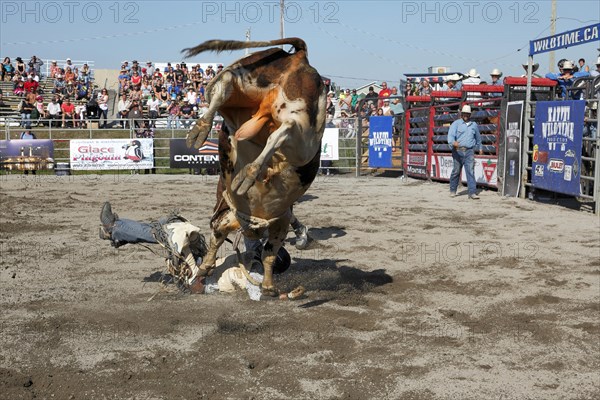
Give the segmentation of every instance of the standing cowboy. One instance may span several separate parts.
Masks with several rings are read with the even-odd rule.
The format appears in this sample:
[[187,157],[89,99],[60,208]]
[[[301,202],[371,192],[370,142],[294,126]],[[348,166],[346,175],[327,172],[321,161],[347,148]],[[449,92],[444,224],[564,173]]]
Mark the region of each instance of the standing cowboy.
[[449,128],[448,139],[448,143],[452,146],[453,168],[450,179],[450,196],[455,197],[459,182],[462,168],[464,166],[467,179],[468,189],[468,194],[470,199],[480,199],[476,192],[476,183],[474,173],[474,152],[475,148],[479,149],[479,154],[482,155],[483,151],[481,147],[481,139],[477,123],[471,120],[471,107],[468,105],[464,105],[461,110],[461,118],[453,122]]

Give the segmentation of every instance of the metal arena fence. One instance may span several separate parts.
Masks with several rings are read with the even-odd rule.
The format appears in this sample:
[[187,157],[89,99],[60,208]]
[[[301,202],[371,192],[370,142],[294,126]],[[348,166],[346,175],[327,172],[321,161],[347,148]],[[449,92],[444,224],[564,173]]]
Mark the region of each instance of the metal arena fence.
[[[185,138],[190,127],[195,123],[195,119],[173,121],[169,122],[166,118],[153,119],[106,119],[107,128],[102,128],[105,120],[77,120],[78,127],[72,128],[72,120],[66,120],[66,127],[62,127],[62,119],[39,119],[31,122],[31,130],[35,135],[37,139],[49,139],[53,141],[55,163],[70,163],[70,150],[69,141],[76,139],[132,139],[140,137],[149,128],[143,128],[153,126],[154,156],[154,168],[165,173],[170,169],[170,140]],[[336,118],[328,122],[328,128],[339,128],[339,134],[338,146],[339,159],[328,163],[321,163],[330,173],[354,173],[356,166],[356,141],[357,123],[356,118]],[[22,132],[26,130],[27,121],[14,118],[7,118],[4,122],[4,139],[9,140],[19,139]],[[208,139],[217,139],[222,119],[217,117]],[[79,171],[83,173],[94,173],[94,171]]]

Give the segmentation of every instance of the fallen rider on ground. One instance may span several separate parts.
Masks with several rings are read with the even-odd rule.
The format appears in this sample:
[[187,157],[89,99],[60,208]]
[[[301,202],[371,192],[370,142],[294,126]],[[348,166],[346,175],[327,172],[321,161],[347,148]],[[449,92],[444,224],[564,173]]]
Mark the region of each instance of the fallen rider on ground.
[[[159,244],[167,250],[167,267],[169,274],[186,283],[189,272],[202,263],[202,258],[206,255],[207,247],[204,237],[198,228],[176,212],[149,223],[121,218],[112,211],[111,203],[107,202],[103,205],[100,215],[100,225],[99,234],[101,239],[110,240],[112,246],[117,248],[127,244],[137,244],[142,243]],[[263,280],[261,257],[263,245],[261,240],[252,241],[244,238],[246,251],[240,260],[240,252],[218,260],[213,274],[196,283],[189,289],[194,293],[232,292],[245,289],[252,300],[261,300],[260,284]],[[291,257],[285,248],[281,247],[274,265],[274,275],[283,273],[290,267]],[[297,237],[296,247],[305,247],[308,240],[306,227],[302,225],[302,229],[295,229]],[[279,299],[296,299],[302,296],[304,289],[300,286],[289,293],[282,293]],[[243,264],[249,264],[250,268],[246,269]]]

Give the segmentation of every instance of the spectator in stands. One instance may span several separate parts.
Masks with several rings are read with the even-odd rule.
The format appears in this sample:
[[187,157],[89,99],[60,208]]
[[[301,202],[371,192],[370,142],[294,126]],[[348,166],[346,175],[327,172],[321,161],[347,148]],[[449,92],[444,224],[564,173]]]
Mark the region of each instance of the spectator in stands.
[[77,127],[84,128],[86,125],[86,118],[87,114],[86,103],[88,103],[84,100],[80,100],[78,104],[75,107],[75,123]]
[[374,90],[373,86],[370,86],[368,90],[368,92],[365,96],[365,99],[370,100],[368,99],[372,99],[373,100],[378,98],[378,96],[374,91]]
[[209,107],[209,103],[206,100],[205,96],[201,94],[199,95],[198,104],[198,117],[202,116],[203,115],[207,112]]
[[170,63],[169,63],[167,67],[165,69],[164,79],[167,86],[167,89],[169,93],[171,92],[171,88],[174,84],[175,80],[175,76],[174,71]]
[[15,71],[21,75],[21,76],[25,76],[26,74],[26,66],[21,57],[16,57],[16,64]]
[[579,68],[578,70],[581,72],[590,72],[590,70],[589,66],[585,64],[585,59],[581,58],[578,60]]
[[65,91],[65,96],[75,99],[77,93],[76,88],[74,84],[74,82],[67,82],[66,88]]
[[88,85],[82,80],[77,83],[76,92],[76,100],[89,100]]
[[557,81],[560,88],[561,94],[560,94],[562,99],[567,99],[568,92],[567,88],[571,87],[575,79],[582,77],[590,76],[588,72],[573,72],[574,66],[571,61],[565,60],[562,66],[562,73],[550,73],[546,74],[546,78],[551,79]]
[[[36,100],[34,104],[35,108],[33,113],[32,114],[32,120],[42,119],[46,119],[47,114],[44,108],[44,105],[43,96],[37,94],[36,99]],[[37,116],[34,116],[34,114],[37,110]]]
[[167,118],[167,125],[168,129],[174,128],[179,130],[180,126],[179,118],[180,116],[180,109],[179,105],[177,101],[169,101],[169,104],[167,108],[168,117]]
[[54,95],[51,101],[47,106],[46,111],[47,109],[47,113],[46,117],[50,120],[49,123],[49,127],[52,127],[53,123],[52,120],[60,120],[61,118],[61,107],[59,103],[58,102],[58,97]]
[[18,77],[18,81],[15,82],[15,86],[13,92],[14,95],[19,96],[24,96],[26,92],[25,91],[23,78],[17,73],[14,77]]
[[162,86],[159,92],[155,94],[160,102],[160,107],[165,109],[169,106],[168,105],[169,96],[166,90],[166,87]]
[[[490,85],[503,87],[503,83],[500,79],[502,75],[502,73],[498,68],[494,68],[490,74],[491,77],[491,81]],[[489,97],[502,97],[503,94],[499,92],[491,92],[493,93],[489,93]]]
[[326,113],[329,118],[333,118],[335,114],[334,94],[333,90],[328,93],[326,104]]
[[479,199],[476,190],[476,182],[474,174],[474,150],[479,148],[479,155],[483,154],[481,139],[477,123],[471,120],[471,107],[468,105],[464,105],[461,110],[461,117],[452,123],[448,132],[448,144],[452,147],[453,167],[450,179],[450,196],[455,198],[458,187],[463,166],[467,179],[469,199]]
[[195,113],[197,109],[194,105],[190,104],[186,101],[182,101],[182,103],[180,107],[181,111],[180,118],[182,124],[185,129],[189,128],[194,120],[197,118]]
[[68,58],[67,57],[66,62],[63,67],[63,71],[65,72],[70,68],[74,73],[78,73],[77,69],[70,58]]
[[11,62],[10,58],[9,57],[5,57],[1,65],[1,77],[2,81],[5,81],[5,76],[9,76],[8,77],[9,82],[13,77],[15,73],[15,69]]
[[222,64],[218,64],[216,74],[220,74],[218,73],[222,72],[223,68],[223,65]]
[[99,123],[102,118],[104,118],[104,123],[102,127],[98,126],[101,128],[105,128],[107,127],[108,111],[109,106],[108,105],[109,99],[108,90],[105,88],[103,88],[98,96],[98,101],[97,101],[100,112],[99,119]]
[[147,102],[154,93],[154,91],[151,85],[147,78],[143,78],[142,80],[142,84],[140,88],[142,101],[142,104],[146,104]]
[[66,128],[70,119],[73,127],[76,127],[75,109],[75,105],[71,102],[68,96],[63,99],[64,100],[61,106],[62,119],[62,123],[61,127]]
[[33,55],[28,64],[31,70],[35,71],[35,73],[39,76],[41,76],[41,68],[44,64],[42,60]]
[[26,128],[27,129],[31,129],[31,115],[35,107],[34,103],[32,103],[28,98],[21,100],[21,105],[20,109],[21,117],[21,126]]
[[338,103],[340,110],[345,112],[347,114],[351,113],[351,108],[352,99],[351,94],[349,89],[346,89],[344,93],[344,97],[340,96]]
[[62,72],[61,71],[60,67],[57,65],[57,61],[56,60],[52,60],[51,63],[49,70],[49,77],[53,79],[56,79],[56,75],[57,75]]
[[198,67],[196,66],[192,66],[192,68],[188,75],[189,80],[191,80],[194,90],[198,90],[201,84],[202,80],[202,76],[198,71]]
[[502,75],[502,72],[498,69],[496,68],[492,70],[492,71],[490,74],[491,78],[491,82],[490,85],[495,86],[503,86],[503,82],[500,79]]
[[390,103],[390,99],[384,99],[383,102],[383,107],[381,107],[382,111],[383,111],[383,115],[388,116],[392,116],[393,114],[391,111]]
[[54,81],[52,93],[55,94],[61,95],[61,96],[65,94],[66,90],[66,84],[62,75],[63,74],[58,74],[57,73],[56,78]]
[[351,112],[352,114],[356,113],[359,100],[359,97],[357,93],[356,89],[352,89],[351,94]]
[[87,85],[89,81],[91,73],[91,71],[87,63],[84,63],[82,67],[79,72],[81,80]]
[[189,87],[187,91],[187,93],[185,99],[188,103],[192,105],[196,105],[197,101],[197,94],[193,87]]
[[159,68],[155,68],[153,73],[152,76],[153,79],[158,79],[159,77],[162,81],[163,75],[160,71]]
[[199,89],[198,90],[199,95],[203,97],[205,96],[205,90],[207,83],[207,81],[203,80]]
[[206,72],[205,70],[205,77],[207,80],[211,80],[212,79],[216,76],[216,72],[213,69],[212,65],[210,65],[207,68]]
[[129,85],[130,76],[127,71],[127,70],[124,63],[121,67],[120,73],[118,77],[119,83],[119,89],[120,93],[128,92],[129,88],[130,84]]
[[64,79],[67,84],[72,83],[75,81],[76,77],[75,73],[73,72],[72,68],[69,67],[65,69]]
[[380,98],[389,97],[391,94],[391,89],[388,88],[387,84],[388,83],[384,81],[381,85],[382,89],[379,92],[378,97]]
[[136,87],[138,86],[133,86],[133,87],[128,96],[129,100],[133,102],[134,101],[138,101],[139,103],[142,99],[142,96],[140,88]]
[[131,84],[134,88],[137,87],[141,86],[142,81],[142,77],[140,75],[137,70],[133,70],[131,78]]
[[479,85],[481,81],[480,76],[475,68],[473,68],[469,70],[470,71],[466,74],[466,78],[462,81],[463,85]]
[[[394,115],[399,115],[404,113],[404,107],[403,109],[402,99],[398,97],[396,97],[391,99],[390,103],[390,107],[393,114]],[[392,91],[392,96],[397,96],[397,88],[393,86]]]
[[596,67],[596,69],[590,72],[590,76],[595,77],[600,76],[600,57],[598,57],[598,58],[595,65]]
[[157,96],[153,93],[152,92],[151,99],[147,101],[148,112],[148,116],[150,120],[150,122],[149,126],[153,128],[157,127],[156,126],[156,120],[158,117],[160,112],[159,108],[160,104],[160,101],[155,97]]
[[119,101],[117,107],[118,113],[118,117],[123,120],[122,125],[122,126],[124,130],[127,126],[127,120],[129,117],[129,113],[131,105],[131,101],[128,98],[127,94],[123,93],[120,100]]
[[24,84],[24,89],[26,93],[33,93],[37,92],[39,85],[39,83],[35,81],[34,80],[32,75],[28,75],[27,80]]
[[384,111],[382,107],[378,107],[380,108],[377,108],[376,113],[373,115],[378,116],[384,116]]
[[137,129],[141,126],[141,122],[143,119],[143,111],[140,103],[139,100],[132,100],[131,103],[128,116],[131,121],[132,125],[131,125],[133,129]]
[[422,78],[419,84],[418,91],[418,95],[421,96],[426,96],[431,95],[432,88],[431,87],[427,78]]

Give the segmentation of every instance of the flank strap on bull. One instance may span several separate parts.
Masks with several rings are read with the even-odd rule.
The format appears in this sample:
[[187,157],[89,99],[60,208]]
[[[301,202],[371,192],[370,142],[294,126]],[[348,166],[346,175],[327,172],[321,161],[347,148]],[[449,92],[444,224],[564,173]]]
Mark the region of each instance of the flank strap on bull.
[[282,217],[289,214],[291,217],[291,212],[289,209],[282,214],[276,217],[272,218],[268,220],[262,218],[249,215],[240,211],[236,209],[228,193],[225,190],[223,193],[223,198],[234,213],[240,224],[242,231],[267,229],[270,225]]

